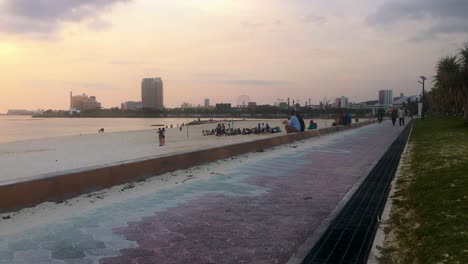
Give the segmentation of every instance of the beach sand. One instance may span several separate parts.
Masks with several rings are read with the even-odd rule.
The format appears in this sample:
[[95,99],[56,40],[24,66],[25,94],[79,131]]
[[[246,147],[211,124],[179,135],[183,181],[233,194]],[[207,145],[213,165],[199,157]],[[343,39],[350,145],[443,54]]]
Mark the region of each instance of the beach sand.
[[[0,184],[12,181],[17,181],[52,173],[88,167],[103,165],[142,158],[155,157],[203,149],[207,149],[232,144],[251,141],[285,134],[285,132],[266,135],[246,135],[215,137],[217,136],[202,136],[202,130],[214,129],[217,124],[205,124],[185,127],[181,133],[178,128],[166,128],[166,145],[161,147],[158,145],[157,128],[150,130],[80,135],[5,143],[0,144]],[[271,127],[279,126],[284,130],[280,120],[267,120],[257,121],[249,120],[228,122],[236,128],[253,128],[260,122],[268,122]],[[320,129],[330,125],[332,121],[317,120]]]

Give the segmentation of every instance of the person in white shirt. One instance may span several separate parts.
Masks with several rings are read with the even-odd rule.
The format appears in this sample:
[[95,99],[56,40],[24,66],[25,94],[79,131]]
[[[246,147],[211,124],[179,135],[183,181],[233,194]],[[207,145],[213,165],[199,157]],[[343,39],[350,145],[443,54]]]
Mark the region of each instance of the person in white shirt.
[[404,126],[405,124],[405,110],[404,112],[403,108],[401,108],[398,110],[399,122],[400,126]]

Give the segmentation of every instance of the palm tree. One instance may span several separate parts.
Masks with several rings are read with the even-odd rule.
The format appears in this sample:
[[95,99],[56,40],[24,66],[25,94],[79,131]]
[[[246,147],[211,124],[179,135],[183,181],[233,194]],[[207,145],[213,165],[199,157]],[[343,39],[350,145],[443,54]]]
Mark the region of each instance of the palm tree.
[[464,43],[464,47],[460,52],[460,62],[459,60],[460,68],[460,75],[462,91],[464,99],[464,119],[465,123],[468,123],[468,43]]
[[460,64],[458,60],[457,56],[448,56],[440,59],[437,65],[437,73],[434,79],[434,91],[433,96],[438,96],[432,99],[433,102],[440,104],[436,108],[441,110],[445,112],[453,112],[452,102],[451,102],[454,98],[453,94],[458,90],[457,88],[460,84]]

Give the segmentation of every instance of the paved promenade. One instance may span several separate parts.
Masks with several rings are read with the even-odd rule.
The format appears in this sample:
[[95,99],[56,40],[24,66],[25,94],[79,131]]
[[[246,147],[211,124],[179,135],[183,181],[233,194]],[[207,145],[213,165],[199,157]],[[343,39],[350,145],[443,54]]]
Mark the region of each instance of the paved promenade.
[[107,264],[130,263],[285,263],[321,222],[333,210],[352,187],[361,177],[365,176],[401,131],[401,127],[394,127],[389,121],[281,147],[261,153],[254,153],[184,171],[157,177],[147,182],[117,187],[107,192],[86,196],[58,204],[48,204],[14,214],[0,215],[0,263],[67,263],[96,263]]

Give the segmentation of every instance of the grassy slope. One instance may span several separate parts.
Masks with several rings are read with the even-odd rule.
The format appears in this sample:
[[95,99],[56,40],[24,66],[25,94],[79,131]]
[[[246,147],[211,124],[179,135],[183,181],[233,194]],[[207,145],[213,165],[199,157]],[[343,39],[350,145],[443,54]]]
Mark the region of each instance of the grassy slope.
[[451,118],[431,118],[423,121],[418,120],[415,124],[411,140],[411,151],[401,176],[397,182],[394,204],[389,223],[390,239],[385,244],[381,263],[468,263],[468,125],[464,124],[462,120]]

